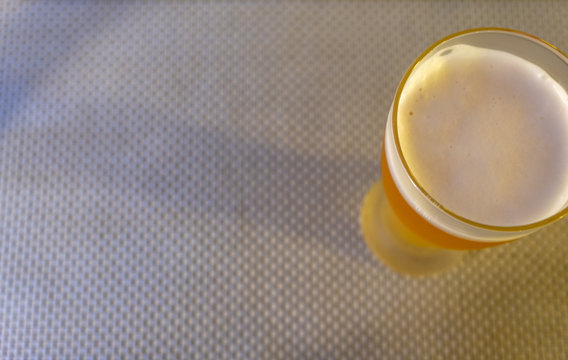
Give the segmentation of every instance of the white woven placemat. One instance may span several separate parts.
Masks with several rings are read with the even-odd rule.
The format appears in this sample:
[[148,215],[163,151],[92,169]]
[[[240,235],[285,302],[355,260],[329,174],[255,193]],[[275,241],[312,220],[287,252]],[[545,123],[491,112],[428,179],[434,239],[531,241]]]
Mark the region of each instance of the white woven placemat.
[[464,262],[448,273],[424,279],[407,278],[394,273],[375,260],[361,238],[358,225],[359,205],[366,191],[379,176],[379,153],[387,112],[399,79],[411,61],[435,39],[469,27],[500,26],[531,32],[568,51],[568,2],[427,1],[272,3],[114,2],[7,1],[0,3],[0,359],[124,358],[251,359],[568,359],[568,224],[566,220],[520,242],[468,254]]

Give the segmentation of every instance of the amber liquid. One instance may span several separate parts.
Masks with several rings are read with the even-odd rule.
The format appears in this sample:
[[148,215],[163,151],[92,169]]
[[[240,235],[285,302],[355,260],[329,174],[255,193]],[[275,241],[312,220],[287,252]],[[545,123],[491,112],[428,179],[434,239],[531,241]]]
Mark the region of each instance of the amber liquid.
[[383,145],[381,160],[381,167],[384,190],[387,199],[395,215],[414,236],[413,242],[417,244],[428,244],[448,249],[465,250],[479,249],[489,247],[500,245],[509,241],[499,242],[479,242],[454,236],[438,228],[430,223],[414,210],[406,201],[397,188],[389,169],[386,159],[385,149]]

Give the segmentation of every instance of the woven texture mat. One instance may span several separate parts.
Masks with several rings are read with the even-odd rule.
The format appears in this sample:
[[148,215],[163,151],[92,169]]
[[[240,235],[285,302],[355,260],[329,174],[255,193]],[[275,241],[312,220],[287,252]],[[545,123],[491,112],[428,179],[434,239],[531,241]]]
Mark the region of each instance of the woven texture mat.
[[568,221],[562,221],[526,239],[502,247],[469,253],[461,264],[445,274],[419,279],[397,275],[375,260],[360,236],[358,217],[362,196],[380,176],[379,154],[387,113],[397,84],[408,65],[432,42],[453,32],[471,27],[494,26],[514,28],[538,35],[568,52],[568,2],[423,1],[273,3],[105,2],[6,1],[0,4],[0,359],[126,358],[249,359],[568,359]]

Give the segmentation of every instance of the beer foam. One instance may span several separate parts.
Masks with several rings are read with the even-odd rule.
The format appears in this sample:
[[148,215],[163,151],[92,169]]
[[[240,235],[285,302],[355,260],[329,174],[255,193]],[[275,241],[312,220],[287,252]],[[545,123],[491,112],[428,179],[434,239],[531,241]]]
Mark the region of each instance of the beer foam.
[[456,45],[440,51],[420,63],[408,79],[401,96],[398,111],[398,135],[403,155],[412,174],[420,185],[445,208],[472,221],[499,226],[517,226],[536,222],[552,215],[565,207],[568,200],[568,93],[542,69],[533,63],[506,52],[463,45]]

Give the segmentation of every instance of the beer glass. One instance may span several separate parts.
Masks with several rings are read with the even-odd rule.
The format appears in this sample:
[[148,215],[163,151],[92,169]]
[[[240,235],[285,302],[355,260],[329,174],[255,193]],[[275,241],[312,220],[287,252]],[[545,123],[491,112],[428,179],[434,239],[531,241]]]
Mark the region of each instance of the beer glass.
[[[478,48],[496,50],[514,55],[536,65],[546,72],[562,89],[568,89],[568,58],[555,47],[536,37],[519,31],[497,28],[482,28],[458,32],[442,39],[432,45],[417,58],[404,75],[398,87],[388,116],[381,154],[381,178],[368,192],[364,198],[360,218],[362,234],[367,244],[374,254],[388,266],[402,273],[417,275],[435,273],[450,267],[460,260],[465,251],[496,246],[521,238],[563,217],[568,211],[568,200],[562,204],[550,214],[520,223],[511,224],[489,223],[478,221],[447,207],[426,189],[407,160],[400,135],[401,102],[410,78],[433,56],[444,56],[459,44]],[[568,168],[568,134],[564,134],[564,144],[559,147],[561,153],[549,158],[555,168]],[[568,180],[567,186],[553,196],[565,199],[568,195]],[[548,100],[542,96],[534,99],[535,106]],[[478,201],[479,194],[468,194],[472,203]],[[552,136],[557,142],[559,134],[557,130]],[[484,107],[489,105],[480,102],[474,106]],[[525,192],[538,191],[528,187]],[[568,118],[563,119],[568,125]]]

